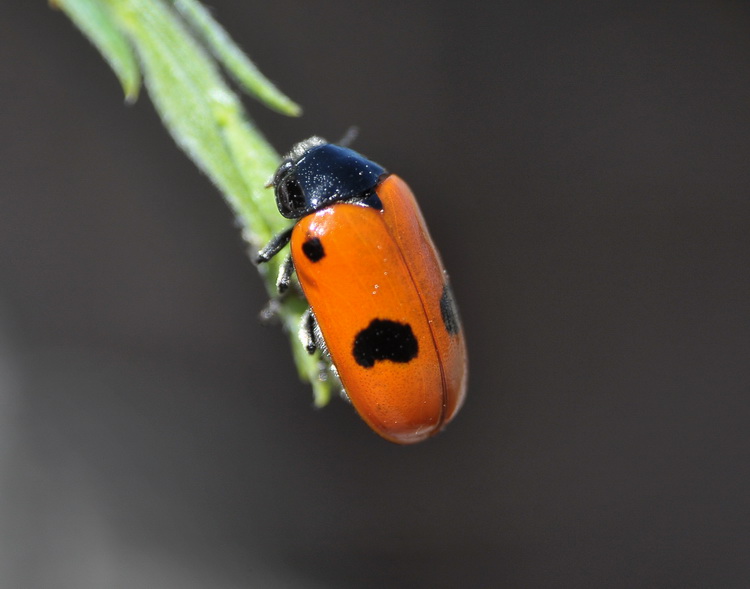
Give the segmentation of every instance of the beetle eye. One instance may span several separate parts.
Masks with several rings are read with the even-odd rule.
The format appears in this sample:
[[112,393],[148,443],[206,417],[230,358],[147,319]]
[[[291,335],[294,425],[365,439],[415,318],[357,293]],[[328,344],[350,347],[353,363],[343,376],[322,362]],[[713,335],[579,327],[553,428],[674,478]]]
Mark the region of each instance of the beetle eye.
[[277,190],[277,200],[280,212],[287,218],[293,218],[299,215],[299,213],[305,209],[305,198],[299,183],[293,178],[283,179],[278,185]]

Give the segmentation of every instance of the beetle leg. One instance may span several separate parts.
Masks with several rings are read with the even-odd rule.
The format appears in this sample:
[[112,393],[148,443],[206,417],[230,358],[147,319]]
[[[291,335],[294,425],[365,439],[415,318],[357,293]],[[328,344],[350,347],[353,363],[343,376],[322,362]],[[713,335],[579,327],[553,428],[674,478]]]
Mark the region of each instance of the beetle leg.
[[294,269],[293,261],[291,255],[288,255],[280,267],[277,279],[276,286],[279,294],[283,294],[289,287]]
[[329,352],[312,309],[308,307],[302,317],[298,334],[300,340],[308,353],[313,354],[316,350],[320,350],[322,354],[325,358],[330,358]]
[[359,128],[356,126],[350,126],[345,133],[341,140],[337,142],[339,146],[346,147],[350,147],[353,142],[355,141],[359,134]]
[[299,338],[308,353],[313,354],[318,348],[318,344],[316,335],[317,328],[317,323],[311,309],[309,306],[302,316],[299,331]]
[[268,244],[259,251],[255,259],[255,263],[258,264],[267,262],[277,254],[285,247],[290,240],[294,225],[276,235],[270,240]]
[[271,298],[266,305],[261,311],[259,315],[259,318],[262,324],[267,325],[274,323],[279,323],[279,315],[280,303],[278,298]]

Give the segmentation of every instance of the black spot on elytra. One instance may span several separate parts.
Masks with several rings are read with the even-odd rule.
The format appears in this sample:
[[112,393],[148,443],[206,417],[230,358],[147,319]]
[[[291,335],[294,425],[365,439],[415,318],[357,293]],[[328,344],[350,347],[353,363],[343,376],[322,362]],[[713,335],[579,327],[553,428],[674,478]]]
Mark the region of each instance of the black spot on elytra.
[[354,339],[353,354],[357,363],[366,368],[372,368],[377,361],[387,360],[399,363],[407,363],[418,356],[418,343],[410,325],[386,319],[373,319],[367,328],[360,331]]
[[309,260],[314,263],[319,261],[325,257],[325,251],[320,239],[316,237],[310,237],[302,245],[302,251]]
[[440,306],[441,316],[446,329],[450,335],[454,335],[458,334],[460,330],[460,321],[455,303],[450,286],[447,282],[445,285],[439,302]]

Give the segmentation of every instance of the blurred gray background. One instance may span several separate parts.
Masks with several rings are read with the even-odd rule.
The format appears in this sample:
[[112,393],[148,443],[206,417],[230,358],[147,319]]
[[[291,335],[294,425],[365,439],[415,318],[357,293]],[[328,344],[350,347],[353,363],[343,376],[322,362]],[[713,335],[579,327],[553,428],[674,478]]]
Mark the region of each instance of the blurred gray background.
[[0,516],[0,588],[489,587],[747,587],[750,576],[750,268],[750,6],[743,2],[627,3],[627,7],[595,2],[361,2],[357,1],[211,2],[217,16],[266,73],[306,109],[302,120],[285,119],[247,101],[251,114],[279,151],[316,132],[334,140],[352,124],[361,127],[355,148],[404,177],[414,188],[452,278],[465,323],[471,358],[470,391],[464,410],[444,434],[417,447],[396,447],[375,436],[343,401],[316,412],[308,386],[298,383],[284,334],[256,319],[266,297],[226,205],[168,138],[146,96],[127,108],[114,75],[67,19],[40,1],[7,0],[0,18]]

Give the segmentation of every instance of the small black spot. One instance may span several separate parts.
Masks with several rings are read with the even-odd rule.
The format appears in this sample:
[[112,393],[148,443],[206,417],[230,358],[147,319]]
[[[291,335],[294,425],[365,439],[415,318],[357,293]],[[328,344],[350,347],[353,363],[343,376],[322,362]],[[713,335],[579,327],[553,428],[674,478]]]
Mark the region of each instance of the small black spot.
[[418,356],[418,343],[410,325],[386,319],[373,319],[367,328],[360,331],[354,339],[353,354],[357,363],[366,368],[372,368],[377,361],[387,360],[399,363],[407,363]]
[[308,259],[314,263],[319,261],[325,257],[325,251],[319,238],[315,237],[310,237],[302,245],[303,252]]
[[441,314],[445,327],[449,334],[454,335],[458,334],[460,330],[460,321],[451,288],[447,282],[445,285],[439,302]]

